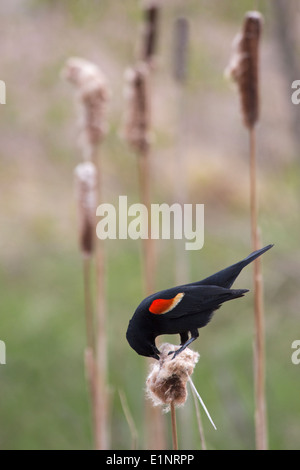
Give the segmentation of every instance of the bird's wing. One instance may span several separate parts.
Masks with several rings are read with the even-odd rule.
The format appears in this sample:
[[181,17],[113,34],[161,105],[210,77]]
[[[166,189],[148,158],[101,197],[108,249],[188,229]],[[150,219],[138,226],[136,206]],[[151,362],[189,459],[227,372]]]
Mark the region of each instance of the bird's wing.
[[153,298],[149,308],[149,312],[155,315],[165,315],[169,318],[177,318],[186,315],[208,312],[211,312],[219,308],[223,302],[243,296],[247,290],[231,290],[216,286],[206,286],[191,285],[187,286],[183,286],[175,293],[173,289],[159,293]]

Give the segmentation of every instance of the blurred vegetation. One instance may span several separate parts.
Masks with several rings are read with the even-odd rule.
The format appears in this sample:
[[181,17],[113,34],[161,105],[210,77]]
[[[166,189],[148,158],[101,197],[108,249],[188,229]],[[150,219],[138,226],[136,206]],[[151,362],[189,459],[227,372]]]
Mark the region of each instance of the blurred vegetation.
[[[84,375],[83,355],[85,342],[81,261],[77,246],[76,219],[73,185],[73,170],[80,157],[76,142],[75,113],[72,92],[59,76],[65,61],[70,55],[82,56],[99,64],[109,79],[112,95],[109,114],[110,130],[102,148],[104,197],[107,202],[116,202],[119,195],[127,194],[130,202],[136,202],[138,195],[135,159],[119,136],[122,124],[123,104],[122,90],[124,69],[135,61],[142,17],[139,1],[90,1],[17,0],[1,3],[1,77],[7,85],[7,104],[1,107],[0,185],[2,189],[0,220],[1,224],[0,278],[1,304],[0,338],[7,346],[7,365],[0,367],[1,401],[0,449],[88,449],[92,447],[88,397]],[[200,252],[189,252],[190,280],[202,278],[250,253],[248,194],[248,162],[247,135],[241,123],[236,90],[222,76],[230,55],[232,40],[239,28],[245,11],[254,7],[254,1],[164,1],[156,72],[153,85],[155,141],[153,152],[153,200],[171,202],[174,194],[174,158],[177,139],[177,94],[170,72],[173,21],[179,13],[187,15],[191,24],[189,75],[185,96],[186,136],[185,153],[190,202],[205,203],[205,246]],[[262,106],[258,136],[259,160],[260,221],[263,242],[276,244],[263,260],[266,322],[267,394],[270,447],[276,449],[298,449],[300,436],[299,367],[291,363],[291,344],[299,334],[299,158],[290,128],[292,105],[286,92],[290,85],[279,62],[279,51],[274,32],[274,16],[269,2],[260,0],[259,5],[265,15],[265,30],[261,54]],[[252,297],[250,292],[244,299],[222,307],[193,346],[202,354],[193,378],[218,428],[215,432],[203,413],[203,420],[208,447],[212,449],[254,449],[252,349],[253,332]],[[117,391],[123,390],[139,433],[139,447],[143,447],[145,361],[129,348],[125,338],[128,321],[143,295],[139,243],[130,240],[112,241],[106,242],[107,264],[109,371],[112,449],[130,449],[131,439]],[[198,449],[200,444],[191,396],[185,407],[179,411],[179,448]],[[159,241],[156,287],[162,289],[174,284],[174,248],[171,241]],[[249,268],[237,282],[237,287],[252,287],[252,272]]]

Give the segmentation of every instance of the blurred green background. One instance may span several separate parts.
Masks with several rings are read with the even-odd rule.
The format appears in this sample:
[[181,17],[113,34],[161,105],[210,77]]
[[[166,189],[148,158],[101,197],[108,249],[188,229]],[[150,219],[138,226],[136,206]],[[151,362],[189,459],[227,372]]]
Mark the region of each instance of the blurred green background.
[[[0,78],[7,83],[7,104],[1,105],[0,122],[1,143],[0,152],[1,221],[0,280],[1,304],[0,339],[6,342],[8,364],[0,366],[0,449],[92,449],[89,402],[84,375],[85,326],[81,260],[77,244],[76,205],[73,184],[73,169],[81,159],[76,140],[76,116],[72,88],[60,78],[61,71],[68,57],[79,56],[98,63],[108,79],[112,94],[108,115],[110,129],[101,149],[104,202],[116,203],[119,195],[127,194],[130,202],[138,202],[136,158],[120,137],[124,110],[123,87],[124,69],[136,61],[142,21],[141,3],[136,0],[60,0],[15,0],[0,3]],[[299,110],[291,102],[291,80],[299,79],[296,59],[299,55],[299,3],[292,1],[282,9],[282,1],[184,0],[167,0],[162,3],[157,61],[153,82],[153,123],[154,131],[152,191],[154,201],[171,203],[174,199],[176,152],[179,138],[183,144],[190,203],[205,203],[205,244],[201,251],[188,253],[189,273],[187,281],[201,279],[247,255],[250,251],[248,174],[248,135],[242,124],[237,91],[224,77],[234,36],[239,31],[244,13],[258,4],[265,18],[261,55],[261,119],[257,129],[260,224],[263,244],[274,243],[275,247],[263,257],[265,304],[267,376],[266,375],[269,444],[272,449],[297,449],[300,445],[300,367],[291,363],[292,341],[300,339],[299,318],[299,178],[300,133]],[[214,431],[203,412],[202,416],[208,449],[254,449],[253,348],[252,293],[243,299],[223,306],[192,347],[202,354],[194,374],[194,381],[219,430]],[[108,343],[111,433],[111,448],[131,449],[131,438],[119,397],[120,389],[125,395],[139,435],[138,447],[143,449],[145,361],[130,348],[125,339],[127,324],[143,295],[140,260],[140,243],[132,240],[106,241],[108,311]],[[182,139],[178,125],[178,94],[171,72],[172,43],[174,20],[179,15],[186,15],[190,22],[188,77],[184,100],[185,131]],[[174,243],[160,240],[156,245],[158,262],[155,284],[158,291],[174,285]],[[192,400],[190,396],[187,405],[178,411],[180,449],[200,449],[200,443]],[[248,268],[238,279],[236,287],[252,288],[252,270]]]

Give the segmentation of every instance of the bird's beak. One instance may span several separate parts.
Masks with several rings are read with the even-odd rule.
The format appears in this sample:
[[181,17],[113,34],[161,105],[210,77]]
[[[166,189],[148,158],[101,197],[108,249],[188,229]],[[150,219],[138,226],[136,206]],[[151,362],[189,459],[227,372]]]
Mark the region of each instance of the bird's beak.
[[160,358],[158,354],[154,353],[153,354],[151,357],[153,357],[155,359],[159,360]]
[[152,357],[157,360],[161,359],[160,358],[160,352],[158,348],[156,347],[155,342],[152,346],[152,349],[153,353],[151,357]]

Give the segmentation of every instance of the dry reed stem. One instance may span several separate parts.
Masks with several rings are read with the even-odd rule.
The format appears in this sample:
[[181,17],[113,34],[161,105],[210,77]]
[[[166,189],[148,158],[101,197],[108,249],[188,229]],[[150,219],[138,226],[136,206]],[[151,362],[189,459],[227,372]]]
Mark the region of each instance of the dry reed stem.
[[[101,199],[100,190],[100,166],[98,148],[107,130],[106,114],[107,102],[110,95],[105,77],[96,65],[81,58],[71,58],[67,62],[63,72],[64,77],[73,84],[76,94],[78,110],[79,136],[79,143],[83,156],[89,163],[93,161],[96,167],[96,197],[99,203]],[[93,412],[96,449],[103,450],[109,448],[108,427],[108,410],[107,369],[106,324],[106,303],[104,259],[104,250],[103,245],[99,240],[96,246],[96,306],[95,323],[96,327],[94,359],[93,371],[95,375],[93,382],[95,389],[95,395],[93,403]],[[82,242],[88,250],[93,251],[93,245],[88,246],[87,240],[91,241],[92,228],[86,226],[82,236]],[[95,234],[95,224],[92,232]]]
[[95,354],[95,348],[94,325],[94,316],[92,296],[91,287],[91,262],[90,258],[83,257],[83,268],[84,286],[85,308],[86,327],[87,335],[87,345],[90,350]]
[[[255,126],[259,117],[259,44],[263,22],[261,14],[255,11],[246,14],[242,31],[235,41],[235,51],[228,69],[229,73],[236,82],[239,88],[243,119],[249,133],[249,144],[250,204],[251,238],[253,252],[260,248],[258,236],[258,215],[256,161],[256,139]],[[255,406],[255,423],[256,445],[257,449],[267,449],[267,441],[266,407],[265,388],[264,319],[261,262],[258,258],[253,264],[254,302],[254,334],[255,338],[254,353]]]
[[[259,245],[257,224],[258,217],[257,182],[256,159],[256,136],[255,129],[253,128],[249,130],[249,150],[250,156],[249,160],[250,170],[250,204],[251,226],[251,232],[252,248],[254,251],[260,248]],[[254,265],[258,263],[254,263]]]
[[[123,135],[137,155],[138,174],[140,198],[141,202],[148,208],[148,237],[142,240],[142,254],[144,290],[147,296],[154,292],[155,266],[155,258],[154,245],[151,236],[150,214],[151,198],[150,192],[151,180],[150,148],[152,140],[151,131],[150,75],[154,68],[154,55],[156,51],[158,34],[158,24],[160,11],[159,4],[156,0],[146,0],[142,5],[144,16],[143,32],[138,62],[136,66],[126,71],[126,84],[125,95],[127,102]],[[151,410],[146,402],[146,420],[148,427],[148,449],[164,449],[166,440],[163,420],[161,414],[156,410]]]
[[176,411],[174,401],[172,401],[170,405],[171,411],[171,418],[172,436],[173,450],[178,450],[178,439],[177,432],[176,415]]
[[[256,259],[253,264],[254,301],[255,326],[254,331],[255,331],[254,362],[255,390],[255,401],[256,405],[255,416],[256,440],[256,447],[260,450],[264,450],[268,448],[267,439],[267,425],[266,410],[265,387],[265,336],[264,317],[263,294],[263,283],[261,265],[261,259]],[[255,128],[249,130],[250,143],[249,141],[250,153],[250,193],[251,229],[252,247],[253,251],[258,250],[261,246],[259,238],[257,218],[258,211],[257,206],[256,169],[256,149]]]
[[[143,272],[144,290],[147,296],[154,292],[155,282],[155,255],[153,239],[151,237],[151,227],[150,223],[151,213],[151,198],[150,193],[151,171],[149,146],[147,147],[141,156],[138,156],[138,170],[140,197],[141,202],[147,207],[148,219],[148,237],[142,240],[142,247],[143,255],[142,259],[143,267]],[[146,409],[147,435],[148,449],[159,450],[166,448],[165,425],[164,419],[158,409],[151,409],[148,403],[146,401]],[[151,363],[152,361],[147,360],[147,364]]]
[[91,282],[91,263],[94,250],[95,222],[96,198],[96,166],[91,162],[85,162],[78,165],[75,169],[75,173],[76,193],[78,202],[79,228],[79,243],[83,261],[83,271],[84,293],[87,346],[85,353],[85,361],[86,377],[88,384],[92,409],[93,433],[95,438],[96,424],[96,415],[95,411],[96,405],[96,384],[95,363],[94,359],[95,355],[94,317]]
[[[186,93],[187,63],[187,54],[189,34],[189,24],[187,18],[181,17],[176,19],[174,30],[173,76],[176,85],[177,103],[177,126],[175,134],[176,138],[176,144],[175,153],[176,163],[174,166],[174,200],[182,206],[187,202],[188,196],[188,190],[186,170],[186,163],[185,158],[187,150],[187,135],[188,131],[186,123]],[[184,245],[184,239],[179,240],[174,240],[176,261],[175,268],[175,278],[178,285],[186,283],[188,278],[188,271],[189,271],[187,254]]]
[[[151,164],[150,148],[152,140],[151,135],[150,72],[153,68],[153,56],[156,46],[158,11],[156,3],[150,1],[145,8],[145,18],[144,35],[142,43],[142,48],[140,56],[142,60],[134,67],[126,71],[125,77],[126,81],[125,96],[127,103],[124,126],[122,134],[137,155],[138,177],[139,183],[140,201],[147,207],[148,213],[148,237],[142,240],[142,253],[144,292],[148,295],[154,292],[155,266],[155,258],[154,245],[151,236],[150,214],[151,198],[150,192],[151,180]],[[163,418],[157,410],[151,410],[147,402],[146,404],[145,415],[145,420],[147,424],[147,445],[148,449],[164,449],[166,444]]]
[[203,425],[202,423],[201,414],[195,391],[193,387],[191,385],[193,397],[196,413],[197,422],[199,433],[202,450],[207,450]]
[[138,174],[140,198],[141,202],[147,207],[148,213],[148,237],[142,241],[143,257],[143,269],[144,289],[147,295],[153,293],[154,289],[154,272],[155,268],[154,261],[154,252],[153,241],[151,237],[150,215],[151,201],[150,189],[151,181],[151,164],[150,145],[151,141],[150,132],[150,114],[149,66],[145,63],[140,63],[134,68],[128,69],[126,73],[126,89],[125,89],[127,104],[125,119],[124,136],[137,155]]
[[[150,149],[148,146],[144,151],[142,155],[138,156],[138,171],[140,198],[141,202],[147,207],[148,219],[148,237],[142,240],[142,250],[143,254],[142,258],[142,262],[144,289],[146,295],[150,295],[154,292],[155,282],[155,256],[154,243],[150,233],[151,229],[150,221],[151,215],[151,205],[150,186],[151,180]],[[159,450],[166,448],[165,426],[164,419],[158,409],[151,409],[148,403],[146,401],[146,411],[145,409],[147,428],[147,445],[148,449]],[[152,360],[147,360],[147,364],[151,364]]]
[[155,262],[154,243],[151,237],[151,207],[150,184],[151,177],[150,156],[149,152],[145,152],[143,156],[138,159],[138,175],[139,181],[140,201],[148,209],[148,218],[147,222],[148,228],[148,237],[142,240],[143,260],[143,268],[144,290],[147,296],[154,292],[155,266]]
[[[84,360],[85,358],[85,365],[86,379],[88,384],[90,396],[92,418],[93,434],[95,440],[97,426],[95,408],[96,410],[96,393],[97,395],[96,386],[96,382],[95,380],[96,376],[95,365],[94,354],[94,350],[89,347],[88,346],[85,350]],[[95,444],[96,446],[96,441]]]
[[[107,379],[107,348],[106,323],[107,315],[106,292],[106,272],[105,268],[106,264],[105,259],[104,240],[97,240],[96,249],[96,356],[97,378],[97,395],[96,399],[97,417],[97,432],[96,436],[97,442],[97,449],[104,450],[109,448],[108,422],[109,414],[109,407]],[[98,172],[98,201],[101,201],[100,168],[100,159],[99,157],[97,162]]]
[[119,394],[122,407],[131,435],[132,439],[132,444],[131,448],[132,450],[136,450],[137,449],[138,435],[136,427],[131,413],[128,405],[126,397],[123,391],[119,390]]

